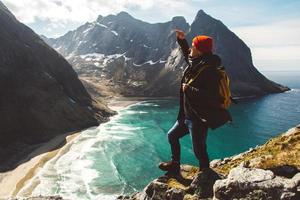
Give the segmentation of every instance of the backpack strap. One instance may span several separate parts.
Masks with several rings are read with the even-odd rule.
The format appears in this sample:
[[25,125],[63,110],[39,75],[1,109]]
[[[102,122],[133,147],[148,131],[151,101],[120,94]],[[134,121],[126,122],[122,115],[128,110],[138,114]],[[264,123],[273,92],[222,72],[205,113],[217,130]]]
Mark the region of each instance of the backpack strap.
[[199,69],[195,75],[195,76],[192,77],[187,83],[187,85],[189,85],[199,76],[202,71],[208,67],[209,67],[209,65],[205,65],[203,66]]

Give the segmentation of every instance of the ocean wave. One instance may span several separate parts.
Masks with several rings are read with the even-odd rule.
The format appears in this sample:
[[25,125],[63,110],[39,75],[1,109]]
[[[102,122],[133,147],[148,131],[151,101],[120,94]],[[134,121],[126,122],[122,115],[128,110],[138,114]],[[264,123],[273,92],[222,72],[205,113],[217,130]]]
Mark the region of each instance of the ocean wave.
[[144,128],[142,127],[136,127],[125,125],[115,124],[117,125],[111,125],[113,126],[103,128],[102,131],[107,132],[113,130],[111,131],[118,130],[127,131],[131,131],[140,130]]
[[144,111],[140,111],[137,113],[144,114],[148,113],[150,112]]
[[141,114],[147,114],[148,112],[147,111],[143,111],[129,110],[123,110],[121,114],[122,114],[122,116],[126,115]]
[[[94,141],[85,141],[80,143],[72,145],[71,150],[57,158],[53,161],[51,165],[47,165],[41,171],[39,177],[40,183],[37,188],[33,191],[32,195],[53,195],[53,190],[55,190],[54,194],[58,194],[66,198],[77,199],[79,198],[73,195],[79,191],[85,193],[89,199],[93,199],[92,191],[89,185],[95,178],[99,177],[99,172],[92,168],[93,162],[87,155],[91,151],[91,147],[94,143]],[[56,175],[56,177],[46,175],[53,171]],[[48,186],[51,184],[52,188]]]
[[[60,195],[65,198],[70,199],[98,199],[105,200],[116,199],[116,195],[111,195],[106,193],[120,194],[128,191],[128,186],[126,180],[118,170],[118,167],[114,161],[113,157],[122,153],[122,145],[125,143],[120,141],[128,139],[147,127],[139,126],[135,127],[132,123],[127,125],[121,121],[129,115],[144,114],[149,112],[141,110],[140,111],[129,108],[123,110],[117,115],[111,117],[109,122],[104,123],[97,127],[93,127],[85,130],[74,140],[70,148],[65,149],[54,158],[48,161],[40,171],[34,180],[36,186],[33,190],[32,195]],[[146,105],[155,106],[156,104],[147,103]],[[101,179],[100,185],[94,184]]]
[[[127,194],[145,184],[142,180],[152,179],[158,170],[154,164],[169,157],[169,145],[166,138],[166,130],[171,124],[172,113],[174,108],[161,106],[161,109],[152,109],[149,107],[160,106],[159,102],[152,102],[151,101],[134,104],[120,111],[118,115],[111,117],[109,122],[101,124],[100,126],[91,128],[84,131],[74,141],[71,147],[60,153],[57,158],[49,161],[40,172],[39,179],[34,180],[38,186],[35,190],[35,194],[58,194],[68,199],[92,199],[107,200],[116,199],[117,194]],[[253,140],[264,141],[270,136],[268,131],[274,127],[284,127],[284,123],[280,125],[280,121],[287,121],[280,118],[285,113],[285,118],[290,119],[296,118],[300,108],[297,103],[297,99],[300,89],[291,89],[292,94],[280,95],[275,98],[266,98],[262,101],[258,100],[255,108],[253,104],[242,103],[238,105],[242,108],[233,112],[237,118],[236,127],[227,127],[219,132],[228,134],[229,139],[238,137],[240,146],[230,145],[226,146],[222,142],[225,138],[221,138],[212,149],[220,157],[225,155],[225,151],[235,152],[243,146],[252,145],[251,140],[243,140],[249,135],[253,133]],[[191,144],[185,141],[181,143],[184,162],[189,162],[194,161],[194,157]],[[151,117],[141,121],[140,114],[148,113],[151,109]],[[286,112],[287,108],[294,108],[293,112]],[[157,122],[162,116],[166,116],[165,120]],[[286,117],[288,113],[295,117]],[[291,96],[293,101],[288,101]],[[231,146],[236,150],[230,150]],[[53,188],[48,186],[53,184]],[[213,140],[215,136],[211,135]]]
[[146,106],[160,106],[158,104],[152,103],[141,103],[141,105]]
[[160,106],[158,104],[153,102],[155,100],[148,101],[150,100],[144,100],[146,101],[141,101],[131,105],[125,108],[127,109],[124,110],[128,109],[132,109],[132,107],[141,106]]

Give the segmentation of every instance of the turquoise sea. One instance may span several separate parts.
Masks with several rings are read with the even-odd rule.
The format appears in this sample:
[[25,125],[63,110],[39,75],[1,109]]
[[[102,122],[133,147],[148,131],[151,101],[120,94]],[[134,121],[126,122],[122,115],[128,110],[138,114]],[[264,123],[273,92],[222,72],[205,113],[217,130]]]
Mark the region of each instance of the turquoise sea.
[[[170,148],[167,139],[167,133],[174,123],[178,113],[178,100],[161,100],[157,99],[141,102],[130,106],[122,110],[108,122],[97,127],[93,127],[83,132],[69,149],[60,156],[52,159],[38,173],[32,181],[37,184],[33,191],[33,195],[52,195],[57,194],[70,199],[112,199],[121,194],[129,194],[142,189],[153,179],[163,174],[157,167],[158,162],[170,159]],[[262,72],[269,78],[284,85],[289,86],[292,90],[284,93],[269,95],[259,98],[244,100],[230,108],[234,121],[233,125],[226,125],[214,131],[208,131],[207,146],[210,160],[230,156],[264,143],[269,139],[300,123],[300,72]],[[182,150],[182,163],[197,165],[192,149],[190,139],[188,135],[181,140]],[[23,192],[27,191],[25,186]]]

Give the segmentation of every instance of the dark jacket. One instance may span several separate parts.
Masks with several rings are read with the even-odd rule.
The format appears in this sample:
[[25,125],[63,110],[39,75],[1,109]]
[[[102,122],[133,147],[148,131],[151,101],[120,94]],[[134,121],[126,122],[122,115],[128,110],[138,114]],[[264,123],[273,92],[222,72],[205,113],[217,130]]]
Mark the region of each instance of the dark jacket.
[[[221,126],[227,122],[232,120],[230,113],[225,109],[219,107],[220,103],[223,102],[223,98],[219,94],[219,81],[221,77],[217,69],[221,64],[221,60],[219,56],[212,54],[205,54],[199,57],[193,58],[189,57],[189,48],[188,44],[186,40],[177,39],[182,51],[186,61],[188,64],[183,73],[180,90],[180,106],[178,115],[177,119],[183,121],[184,117],[196,120],[201,120],[205,122],[210,128],[214,129]],[[187,82],[190,78],[194,76],[197,72],[202,66],[207,66],[200,74],[190,85],[183,93],[182,89],[182,84]]]

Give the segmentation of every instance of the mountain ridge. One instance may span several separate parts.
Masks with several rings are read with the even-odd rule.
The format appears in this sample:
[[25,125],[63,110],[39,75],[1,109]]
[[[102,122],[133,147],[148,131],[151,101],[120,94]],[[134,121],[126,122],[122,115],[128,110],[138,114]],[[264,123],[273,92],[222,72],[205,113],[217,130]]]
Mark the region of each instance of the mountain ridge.
[[[95,22],[87,23],[70,32],[56,39],[46,40],[49,44],[67,58],[81,78],[93,82],[99,82],[103,85],[109,82],[114,85],[106,90],[111,90],[121,96],[178,96],[179,92],[178,90],[181,76],[183,70],[186,65],[182,56],[181,51],[176,41],[176,37],[173,29],[178,28],[186,32],[186,36],[187,40],[190,45],[193,37],[200,34],[204,34],[212,36],[215,41],[214,50],[222,59],[222,61],[231,79],[231,87],[233,96],[237,97],[258,96],[266,94],[286,91],[288,88],[269,80],[258,71],[253,64],[252,59],[251,50],[235,33],[230,30],[219,20],[215,19],[200,9],[192,23],[188,24],[183,16],[174,16],[171,21],[151,24],[132,17],[129,13],[123,11],[115,15],[99,16]],[[112,55],[116,55],[114,59]]]
[[80,130],[97,125],[102,122],[107,121],[110,116],[115,113],[107,107],[105,103],[98,101],[89,94],[75,72],[70,64],[56,51],[48,45],[36,34],[28,27],[18,21],[10,11],[6,7],[0,0],[0,22],[1,26],[0,33],[0,89],[1,93],[0,98],[0,125],[1,129],[0,134],[0,171],[6,171],[14,167],[20,159],[27,155],[38,145],[49,140],[57,135]]

